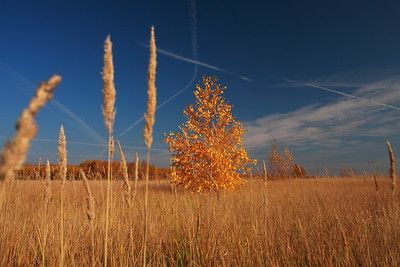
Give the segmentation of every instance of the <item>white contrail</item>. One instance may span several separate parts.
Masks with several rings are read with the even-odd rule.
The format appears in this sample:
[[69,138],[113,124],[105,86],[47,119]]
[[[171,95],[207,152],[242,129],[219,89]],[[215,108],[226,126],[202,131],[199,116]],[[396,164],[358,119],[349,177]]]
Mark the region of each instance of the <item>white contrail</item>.
[[[172,52],[157,48],[157,52],[173,58],[186,62],[191,63],[195,65],[195,69],[192,78],[186,86],[167,99],[157,106],[156,110],[160,109],[174,99],[188,88],[194,82],[197,75],[198,70],[198,66],[202,66],[211,69],[221,72],[226,73],[239,78],[248,82],[252,82],[253,80],[247,77],[242,75],[238,75],[232,72],[223,69],[198,60],[197,45],[197,28],[196,5],[195,0],[192,0],[190,3],[192,24],[191,28],[192,42],[192,49],[193,59],[182,56]],[[124,135],[144,120],[144,117],[142,116],[127,128],[119,134],[117,138],[119,138]],[[137,43],[140,45],[148,48],[148,45],[143,43]]]
[[[191,79],[186,86],[167,99],[157,106],[156,110],[160,109],[174,99],[188,88],[194,82],[198,72],[198,66],[202,66],[211,69],[229,74],[235,76],[247,81],[252,81],[251,79],[244,76],[237,75],[231,72],[209,64],[202,62],[198,61],[197,44],[197,25],[196,8],[196,4],[194,0],[192,0],[190,5],[191,11],[192,25],[191,29],[192,37],[192,47],[193,59],[187,58],[171,52],[157,48],[157,52],[182,61],[194,64],[195,68],[193,75]],[[144,117],[142,116],[127,128],[120,134],[119,133],[118,138],[124,135],[144,120]],[[141,43],[137,43],[145,47],[148,47],[148,45]]]
[[82,128],[84,129],[101,144],[105,144],[107,143],[105,139],[93,129],[78,116],[73,112],[65,106],[58,101],[57,99],[53,98],[53,101],[50,103],[52,103],[62,111],[66,114],[72,118],[81,125]]
[[366,98],[353,95],[341,92],[336,90],[310,83],[301,81],[286,79],[288,78],[279,78],[282,80],[291,83],[295,83],[315,88],[319,89],[333,93],[341,95],[346,97],[351,98],[362,101],[367,102],[371,104],[395,110],[400,111],[400,108],[389,104],[387,104],[373,100],[371,100]]
[[[192,51],[193,57],[196,62],[198,58],[197,41],[197,23],[196,8],[196,4],[195,0],[190,1],[191,20],[192,19],[191,27],[191,31]],[[184,87],[178,91],[170,97],[157,106],[156,109],[157,110],[161,108],[165,105],[167,104],[174,99],[183,92],[188,89],[195,80],[196,77],[198,72],[198,64],[195,64],[194,72],[191,79],[190,80],[185,87]],[[144,120],[144,116],[142,116],[136,121],[127,128],[120,134],[116,137],[119,138],[124,135],[132,129],[137,125]]]
[[[59,110],[63,112],[77,122],[82,128],[84,130],[92,137],[96,139],[99,143],[106,143],[106,140],[97,132],[92,128],[76,114],[56,99],[54,97],[53,99],[50,103],[56,106]],[[20,81],[21,81],[30,87],[35,87],[35,85],[29,80],[20,73],[14,70],[8,66],[0,63],[0,67],[3,67],[2,71],[14,76],[14,78]],[[24,93],[26,93],[25,90]]]
[[[109,145],[107,144],[86,142],[69,140],[68,143],[68,144],[73,145],[90,146],[97,147],[106,147]],[[33,138],[33,142],[41,142],[52,143],[56,143],[59,141],[54,139],[39,138],[35,138],[34,140]],[[127,144],[129,145],[124,145],[124,148],[131,149],[140,150],[144,150],[144,152],[147,148],[144,146],[137,146],[131,145]],[[157,148],[153,149],[156,151],[160,151],[164,152],[168,150],[166,149]],[[0,134],[0,139],[8,139],[8,137],[1,135]]]
[[[244,76],[238,75],[232,72],[228,71],[222,69],[193,59],[187,58],[171,52],[157,48],[157,52],[171,57],[179,60],[191,63],[196,65],[195,73],[194,74],[190,82],[182,89],[177,92],[159,105],[157,108],[158,109],[170,102],[188,88],[193,82],[197,74],[197,67],[200,66],[206,67],[215,70],[229,74],[240,78],[245,81],[252,82],[253,80]],[[142,121],[143,121],[144,117],[143,116],[140,118],[121,133],[118,137],[120,137],[124,135],[132,129]],[[139,43],[141,45],[147,47],[148,45],[143,44]]]
[[193,0],[190,2],[191,20],[192,18],[191,28],[192,50],[193,58],[196,60],[198,60],[197,44],[197,19],[196,2],[197,1]]
[[[209,63],[202,62],[197,60],[182,56],[178,54],[163,49],[157,48],[157,53],[162,54],[178,60],[194,64],[200,66],[201,66],[214,70],[231,75],[237,77],[241,79],[249,82],[253,81],[253,80],[245,76],[236,74],[230,71],[222,69],[222,68],[208,64]],[[148,45],[138,42],[138,44],[144,46],[144,47],[148,47]]]
[[[183,92],[194,82],[196,76],[198,71],[198,67],[196,65],[194,73],[191,80],[189,82],[185,87],[178,91],[173,95],[161,103],[162,104],[157,105],[156,110],[157,110],[163,107],[163,106],[167,104]],[[124,135],[132,129],[137,125],[144,120],[144,116],[141,117],[127,128],[120,134],[116,137],[119,138]]]
[[253,80],[244,76],[240,76],[240,78],[246,81],[252,82]]

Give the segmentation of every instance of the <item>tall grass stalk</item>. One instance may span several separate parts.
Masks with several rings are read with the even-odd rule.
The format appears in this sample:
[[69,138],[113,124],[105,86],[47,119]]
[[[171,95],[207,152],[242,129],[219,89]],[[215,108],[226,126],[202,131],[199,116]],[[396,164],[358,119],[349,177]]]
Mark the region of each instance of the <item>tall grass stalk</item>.
[[44,193],[44,198],[43,211],[41,223],[41,228],[42,234],[40,243],[41,247],[41,249],[42,265],[45,266],[45,259],[47,242],[48,228],[48,214],[49,210],[48,206],[51,199],[51,169],[49,161],[47,159],[46,166],[44,188],[45,188]]
[[149,46],[150,54],[148,70],[148,74],[147,93],[148,97],[147,102],[147,110],[145,114],[144,140],[146,147],[147,152],[146,159],[146,180],[144,202],[144,218],[145,216],[143,239],[143,266],[146,266],[147,246],[148,224],[149,217],[148,204],[148,193],[149,175],[150,153],[151,148],[153,140],[153,128],[155,120],[156,102],[156,84],[155,86],[156,75],[157,59],[155,38],[154,27],[151,27],[150,43]]
[[387,143],[387,147],[390,164],[389,175],[390,173],[391,182],[392,192],[394,195],[396,188],[396,177],[397,179],[396,170],[396,162],[394,153],[390,142],[388,140]]
[[268,178],[268,174],[266,166],[266,163],[263,159],[263,167],[264,175],[264,179],[266,182]]
[[15,172],[21,168],[26,159],[26,156],[29,150],[32,139],[36,136],[38,129],[37,125],[35,121],[35,116],[46,103],[53,98],[53,92],[55,87],[59,85],[61,81],[61,77],[57,75],[53,75],[48,81],[42,83],[37,87],[36,92],[26,109],[24,109],[18,120],[14,137],[5,144],[0,156],[0,208],[2,205],[3,200],[5,197],[5,188],[8,183],[14,179]]
[[91,260],[92,266],[95,266],[95,244],[94,239],[95,241],[94,234],[94,221],[96,216],[95,215],[95,201],[88,181],[85,174],[82,170],[83,169],[79,169],[80,174],[83,180],[84,186],[85,186],[86,196],[87,210],[86,212],[88,220],[91,236]]
[[137,190],[138,177],[139,169],[139,157],[137,151],[135,154],[135,164],[134,179],[135,179],[134,186],[134,194],[136,194]]
[[51,195],[51,167],[49,162],[47,159],[46,165],[46,169],[45,174],[46,172],[45,181],[45,187],[44,202],[45,210],[47,210],[48,206],[49,201],[50,203]]
[[41,180],[42,179],[40,169],[41,171],[41,163],[42,159],[40,156],[38,163],[36,167],[37,167],[36,171],[35,172],[35,177],[37,180]]
[[126,160],[126,158],[121,145],[119,141],[118,142],[118,146],[120,154],[121,165],[122,173],[124,180],[124,197],[126,204],[127,202],[128,207],[131,207],[131,187],[128,174],[128,170]]
[[60,202],[60,266],[64,265],[65,248],[64,237],[64,190],[65,182],[67,178],[67,155],[66,142],[66,138],[63,126],[61,126],[60,129],[58,144],[58,164],[59,178],[61,179]]
[[115,103],[116,93],[114,83],[114,71],[112,51],[112,44],[110,36],[107,36],[104,46],[104,62],[102,75],[103,81],[103,115],[106,128],[108,132],[108,157],[107,180],[106,207],[105,216],[105,225],[104,248],[104,266],[107,266],[108,248],[109,215],[110,213],[110,197],[111,177],[112,143],[112,139],[113,127],[115,116]]

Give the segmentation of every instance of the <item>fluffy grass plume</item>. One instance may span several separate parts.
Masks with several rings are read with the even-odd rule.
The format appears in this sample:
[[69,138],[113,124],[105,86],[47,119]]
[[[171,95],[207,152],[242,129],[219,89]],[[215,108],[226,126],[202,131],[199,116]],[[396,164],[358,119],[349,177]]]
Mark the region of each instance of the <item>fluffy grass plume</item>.
[[108,248],[109,215],[110,211],[110,201],[111,173],[111,162],[114,149],[113,141],[112,137],[114,120],[115,118],[115,106],[116,92],[114,82],[114,71],[112,49],[112,44],[110,36],[107,36],[104,45],[104,62],[102,75],[103,81],[103,114],[105,126],[108,132],[109,139],[108,142],[108,158],[107,181],[106,206],[105,224],[104,245],[104,266],[107,266]]
[[265,161],[263,159],[263,164],[264,178],[265,182],[268,178],[268,174]]
[[124,198],[129,207],[130,205],[131,207],[131,187],[128,175],[128,171],[125,154],[124,153],[121,145],[119,141],[118,142],[118,146],[120,154],[121,165],[122,173],[124,180]]
[[151,27],[151,31],[149,49],[150,54],[148,70],[148,74],[147,93],[148,97],[147,102],[147,110],[145,114],[144,141],[146,145],[147,149],[146,181],[145,191],[144,208],[144,212],[145,220],[144,224],[143,243],[143,266],[146,266],[147,241],[148,227],[148,190],[149,174],[150,152],[153,140],[153,128],[155,120],[156,102],[156,75],[157,59],[155,38],[154,27]]
[[392,192],[394,193],[396,189],[396,177],[397,179],[396,170],[396,162],[394,153],[392,149],[391,143],[388,140],[387,143],[387,147],[390,164],[389,175],[390,173]]
[[30,147],[31,140],[36,136],[38,128],[35,121],[35,116],[39,111],[53,96],[53,92],[55,88],[61,81],[61,77],[57,75],[53,75],[48,81],[42,83],[37,87],[35,96],[31,100],[27,108],[22,113],[16,125],[16,132],[13,138],[6,143],[0,157],[0,181],[5,181],[13,179],[16,170],[20,169],[25,160]]
[[156,75],[157,59],[155,38],[154,27],[151,27],[151,32],[149,48],[150,54],[148,70],[147,77],[148,78],[147,85],[147,97],[148,95],[147,104],[147,110],[144,116],[145,120],[144,135],[144,139],[147,149],[151,148],[153,140],[153,127],[155,122],[156,100]]
[[66,142],[66,138],[64,128],[62,125],[60,128],[59,134],[58,145],[58,159],[59,177],[62,182],[62,184],[64,184],[67,178],[67,155]]
[[49,162],[47,159],[46,165],[46,169],[45,186],[45,194],[44,192],[45,208],[47,209],[48,204],[51,198],[51,167]]
[[58,144],[58,175],[61,180],[60,201],[60,266],[64,265],[65,250],[64,241],[64,190],[65,182],[67,178],[67,155],[66,142],[66,138],[63,125],[60,128]]
[[79,169],[80,175],[82,178],[85,188],[86,195],[87,211],[87,216],[90,223],[91,223],[94,221],[95,217],[95,209],[94,198],[87,178],[85,174],[82,170],[83,169]]
[[35,176],[37,180],[38,180],[42,179],[40,169],[41,171],[41,166],[42,160],[40,157],[38,163],[36,167],[37,167],[35,172]]
[[110,138],[109,148],[110,146],[110,157],[112,161],[114,159],[115,145],[114,137],[112,135]]
[[134,178],[135,180],[134,185],[134,189],[136,195],[137,187],[138,180],[139,168],[139,159],[137,151],[135,154],[135,165]]
[[47,159],[45,175],[44,188],[44,194],[43,201],[44,199],[43,207],[43,211],[41,221],[41,233],[40,238],[38,235],[40,249],[41,251],[41,261],[44,265],[46,259],[47,239],[49,230],[48,227],[48,221],[49,205],[51,198],[51,169],[49,161]]
[[115,116],[115,106],[116,92],[114,82],[114,71],[112,49],[112,44],[110,36],[107,36],[104,45],[104,62],[102,75],[103,81],[103,115],[105,124],[110,136],[113,131],[113,127]]
[[79,169],[79,171],[84,183],[86,195],[86,212],[88,220],[90,230],[91,234],[91,249],[92,247],[91,256],[91,260],[92,266],[95,266],[96,261],[95,260],[95,244],[94,229],[95,211],[95,202],[88,180],[85,174],[82,170],[83,169]]

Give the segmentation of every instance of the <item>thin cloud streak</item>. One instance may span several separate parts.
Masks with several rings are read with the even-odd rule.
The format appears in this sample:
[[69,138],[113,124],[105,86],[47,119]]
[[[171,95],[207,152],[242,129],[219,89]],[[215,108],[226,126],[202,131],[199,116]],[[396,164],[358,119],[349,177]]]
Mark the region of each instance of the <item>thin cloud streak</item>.
[[303,85],[323,90],[329,92],[333,93],[347,97],[362,101],[367,102],[371,104],[384,107],[395,110],[400,111],[400,108],[387,104],[369,99],[362,97],[349,94],[332,89],[322,86],[306,82],[299,81],[287,79],[288,78],[281,78],[281,80],[291,83],[294,83]]
[[[194,81],[198,71],[198,67],[196,65],[194,73],[191,80],[189,82],[185,87],[178,91],[173,95],[164,101],[159,105],[156,108],[157,111],[159,109],[170,102],[187,89]],[[122,133],[118,135],[118,139],[119,138],[123,136],[144,120],[144,116],[142,116],[135,122],[123,131]]]
[[[400,92],[398,89],[400,82],[400,76],[395,76],[388,79],[373,83],[360,88],[351,95],[345,93],[345,98],[338,99],[336,102],[325,105],[312,105],[300,108],[291,112],[286,113],[272,114],[245,123],[248,131],[245,137],[245,144],[253,151],[265,151],[270,142],[274,139],[285,144],[300,147],[342,147],[344,143],[349,141],[360,140],[383,139],[400,132],[400,125],[398,122],[398,108],[391,104],[400,102]],[[371,109],[371,105],[365,105],[366,99],[368,103],[381,107],[379,108]],[[352,101],[354,98],[361,101]],[[321,89],[331,89],[323,87]],[[388,104],[381,104],[384,102]]]
[[[237,77],[241,79],[250,82],[254,80],[242,75],[239,75],[230,71],[212,65],[207,63],[196,60],[182,56],[178,54],[165,50],[158,48],[157,47],[157,52],[159,53],[170,57],[181,61],[190,63],[208,68],[214,70],[231,75]],[[148,47],[148,45],[138,42],[139,45],[146,47]]]
[[106,140],[92,128],[77,115],[68,108],[62,104],[56,99],[54,98],[52,102],[51,103],[55,105],[57,107],[63,112],[75,120],[81,127],[101,144],[106,144]]
[[[79,145],[84,146],[101,147],[105,147],[109,146],[107,144],[95,143],[86,142],[78,141],[68,140],[68,145]],[[59,141],[54,139],[38,138],[36,138],[32,141],[35,142],[39,142],[56,143]],[[134,149],[146,151],[146,147],[144,146],[138,146],[128,145],[124,145],[124,148]],[[155,151],[159,151],[163,152],[168,151],[167,149],[155,148],[154,149]],[[0,139],[9,139],[5,136],[4,136],[0,135]]]
[[[191,31],[192,51],[193,57],[196,61],[198,60],[197,37],[197,23],[196,8],[196,4],[195,0],[190,1],[190,8],[191,14],[190,12],[192,22],[191,25]],[[198,66],[196,63],[195,66],[194,71],[192,77],[186,86],[185,86],[170,97],[168,98],[156,107],[156,111],[162,107],[170,102],[190,87],[195,80],[198,73]],[[142,116],[136,121],[128,127],[120,134],[116,137],[119,138],[123,136],[144,120],[144,116]],[[141,44],[147,47],[149,46],[147,45]]]
[[[61,111],[77,122],[81,127],[81,129],[82,129],[87,132],[90,136],[94,138],[100,143],[106,143],[106,140],[97,132],[92,128],[81,118],[71,110],[68,108],[55,98],[54,97],[50,103],[55,106]],[[10,67],[4,64],[0,63],[0,70],[12,76],[17,80],[21,81],[30,87],[34,88],[35,86],[33,83],[20,73],[16,71]],[[25,91],[23,91],[23,93],[28,93]]]

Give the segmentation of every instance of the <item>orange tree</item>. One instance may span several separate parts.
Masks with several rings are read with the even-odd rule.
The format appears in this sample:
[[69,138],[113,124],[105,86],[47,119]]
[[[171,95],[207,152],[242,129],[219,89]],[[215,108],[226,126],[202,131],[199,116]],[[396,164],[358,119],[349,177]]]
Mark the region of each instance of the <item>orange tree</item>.
[[245,132],[243,125],[232,116],[232,106],[226,102],[223,97],[223,93],[226,88],[217,83],[217,79],[213,77],[203,77],[202,84],[197,84],[194,92],[195,100],[194,105],[189,105],[184,111],[187,121],[179,127],[180,132],[172,132],[167,135],[164,141],[168,144],[171,155],[171,170],[172,182],[178,186],[199,192],[212,190],[231,189],[244,185],[245,181],[241,175],[247,171],[250,164],[255,164],[255,160],[250,159],[242,142],[242,136]]

